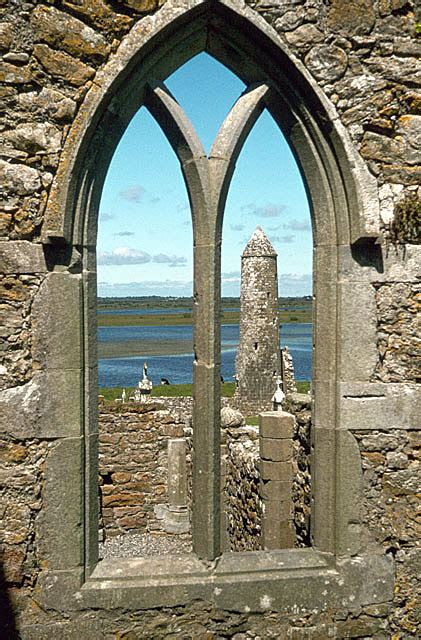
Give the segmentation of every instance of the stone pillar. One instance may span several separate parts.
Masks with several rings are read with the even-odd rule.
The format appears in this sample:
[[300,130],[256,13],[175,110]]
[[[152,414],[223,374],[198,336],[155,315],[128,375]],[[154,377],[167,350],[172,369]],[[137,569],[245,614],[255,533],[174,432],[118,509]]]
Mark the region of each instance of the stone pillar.
[[293,463],[293,443],[294,425],[295,419],[293,415],[283,411],[273,411],[260,414],[259,418],[260,438],[260,473],[261,477],[260,486],[260,496],[262,500],[262,548],[268,549],[294,548],[296,538],[293,520],[294,511],[292,497]]
[[260,227],[257,227],[242,253],[241,268],[240,327],[240,337],[236,363],[236,376],[237,386],[233,402],[244,415],[255,415],[262,411],[269,411],[272,407],[271,400],[274,388],[274,380],[280,371],[279,350],[278,290],[277,269],[277,254],[269,240]]
[[186,442],[184,438],[173,438],[168,441],[168,505],[170,510],[185,509],[187,506],[187,478],[186,455]]
[[187,499],[187,476],[186,453],[186,441],[182,438],[175,438],[168,441],[168,505],[157,505],[155,508],[155,513],[158,519],[162,520],[162,527],[166,532],[176,534],[186,533],[190,530],[189,513]]
[[226,444],[221,444],[221,521],[221,550],[222,552],[230,550],[230,540],[228,530],[228,525],[229,525],[227,513],[227,496],[226,492],[227,472],[228,449]]

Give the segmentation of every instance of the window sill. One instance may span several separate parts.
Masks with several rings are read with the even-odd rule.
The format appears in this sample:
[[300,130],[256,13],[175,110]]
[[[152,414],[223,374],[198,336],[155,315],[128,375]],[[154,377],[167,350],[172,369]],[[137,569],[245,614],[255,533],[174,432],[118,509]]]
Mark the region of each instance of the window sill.
[[187,555],[159,556],[149,558],[109,559],[100,561],[87,581],[81,587],[79,571],[48,572],[41,581],[42,602],[45,606],[67,610],[93,608],[137,610],[164,607],[185,606],[196,600],[206,601],[221,609],[243,612],[281,611],[296,613],[336,606],[351,609],[356,607],[391,600],[393,593],[393,563],[389,557],[380,555],[360,556],[335,560],[333,556],[320,553],[311,548],[264,552],[227,553],[214,563],[209,564],[202,562],[192,554]]

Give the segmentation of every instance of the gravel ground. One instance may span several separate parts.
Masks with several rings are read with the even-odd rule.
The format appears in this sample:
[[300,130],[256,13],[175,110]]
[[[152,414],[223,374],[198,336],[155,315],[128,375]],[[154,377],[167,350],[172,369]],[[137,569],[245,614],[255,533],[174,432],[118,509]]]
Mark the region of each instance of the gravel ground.
[[188,534],[171,537],[149,534],[126,534],[110,538],[103,543],[99,543],[99,558],[149,556],[156,555],[181,554],[189,553],[192,551],[191,538]]

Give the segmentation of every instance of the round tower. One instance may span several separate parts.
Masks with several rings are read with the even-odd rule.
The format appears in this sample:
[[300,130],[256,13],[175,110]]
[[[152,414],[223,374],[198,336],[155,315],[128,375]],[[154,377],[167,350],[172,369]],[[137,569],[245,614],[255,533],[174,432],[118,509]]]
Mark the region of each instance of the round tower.
[[235,403],[241,412],[247,415],[254,415],[259,412],[272,409],[271,401],[276,385],[276,375],[280,372],[279,361],[278,283],[277,274],[277,254],[263,230],[258,226],[246,246],[242,255],[241,266],[240,327],[240,339],[236,362],[236,380],[237,386],[234,398]]

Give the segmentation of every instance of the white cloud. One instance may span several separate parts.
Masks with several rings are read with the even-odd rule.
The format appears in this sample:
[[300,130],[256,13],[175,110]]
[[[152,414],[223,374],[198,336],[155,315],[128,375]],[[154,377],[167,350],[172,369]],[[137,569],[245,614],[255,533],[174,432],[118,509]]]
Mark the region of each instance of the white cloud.
[[274,242],[281,244],[290,244],[294,243],[295,239],[295,236],[291,234],[286,234],[282,236],[278,235],[272,235],[270,238],[271,241]]
[[258,205],[255,203],[250,203],[244,206],[240,209],[248,215],[254,215],[261,218],[271,218],[278,217],[287,210],[285,205],[269,202],[264,205]]
[[167,264],[171,267],[184,266],[187,264],[187,259],[183,256],[170,255],[164,254],[158,254],[153,257],[153,262],[163,264]]
[[290,229],[296,231],[310,231],[311,229],[310,221],[309,220],[305,220],[291,219],[293,220],[289,221],[282,225],[284,229]]
[[135,235],[135,233],[134,232],[126,231],[122,231],[120,232],[115,233],[112,235],[119,237],[130,237]]
[[230,224],[230,229],[233,231],[242,231],[245,229],[245,225],[243,224]]
[[126,188],[120,191],[119,194],[122,199],[127,201],[136,203],[140,202],[142,198],[145,193],[145,189],[139,185],[131,185]]
[[151,256],[145,252],[132,249],[128,247],[119,247],[109,252],[105,252],[98,254],[97,261],[98,265],[117,265],[140,264],[144,264],[151,261]]
[[[163,254],[151,255],[143,251],[134,249],[127,247],[118,247],[109,252],[98,253],[97,263],[104,266],[115,265],[146,264],[144,263],[154,262],[160,264],[165,264],[171,267],[184,266],[188,263],[186,257],[182,256],[171,255]],[[115,235],[132,235],[128,232],[123,232]]]

